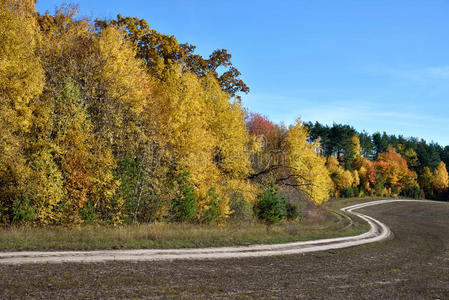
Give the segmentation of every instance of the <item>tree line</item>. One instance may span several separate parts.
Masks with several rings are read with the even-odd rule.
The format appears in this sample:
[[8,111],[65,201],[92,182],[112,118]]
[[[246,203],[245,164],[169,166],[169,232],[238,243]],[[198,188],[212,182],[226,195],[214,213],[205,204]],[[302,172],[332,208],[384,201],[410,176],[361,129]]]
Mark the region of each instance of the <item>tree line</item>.
[[[313,166],[314,172],[321,175],[308,182],[304,182],[301,191],[307,193],[307,187],[310,182],[317,183],[327,179],[324,173],[329,175],[331,184],[320,184],[328,188],[315,191],[324,193],[323,199],[327,197],[362,197],[366,196],[395,197],[400,196],[419,199],[424,198],[443,200],[449,200],[449,179],[446,167],[449,157],[449,146],[443,147],[435,143],[428,143],[422,139],[376,133],[371,135],[365,132],[359,132],[349,125],[335,124],[331,126],[318,123],[306,122],[303,126],[304,133],[303,137],[324,162],[325,170],[319,171],[320,167]],[[259,114],[248,114],[247,119],[247,124],[251,133],[257,136],[264,136],[264,150],[267,154],[262,169],[255,173],[258,176],[265,177],[285,186],[298,186],[302,178],[313,173],[300,174],[300,179],[291,183],[292,175],[289,165],[272,159],[279,153],[284,157],[292,143],[288,141],[288,135],[294,128],[275,124],[266,117]],[[301,154],[295,161],[300,161],[305,155]]]
[[[436,147],[418,142],[415,149],[401,139],[369,137],[346,126],[343,131],[346,138],[336,138],[339,130],[297,121],[289,127],[274,124],[265,117],[246,111],[241,105],[240,94],[250,92],[226,49],[218,49],[205,58],[195,53],[195,46],[178,42],[174,36],[162,34],[151,28],[145,20],[118,15],[114,20],[90,20],[77,18],[77,7],[68,5],[62,6],[53,13],[38,14],[34,0],[0,0],[0,224],[78,224],[87,223],[116,224],[160,221],[179,222],[224,223],[231,219],[246,220],[256,216],[268,222],[297,217],[299,209],[298,198],[320,206],[332,196],[372,194],[392,195],[416,192],[416,188],[439,195],[448,187],[440,160],[445,159]],[[440,157],[436,163],[429,147],[433,148]]]
[[[365,160],[365,165],[372,163],[376,174],[376,180],[372,180],[372,185],[377,188],[377,195],[402,195],[417,198],[421,197],[448,200],[448,177],[446,167],[449,162],[449,146],[443,147],[436,143],[428,143],[424,140],[413,137],[396,136],[378,132],[371,135],[365,132],[358,132],[352,127],[347,125],[335,124],[331,126],[311,122],[304,124],[310,129],[310,141],[320,140],[322,154],[330,158],[337,158],[334,162],[347,172],[352,172],[355,178],[360,170],[360,156]],[[355,194],[372,194],[367,185],[363,188],[355,184],[359,181],[355,179],[353,185],[356,189]],[[340,185],[339,193],[351,193],[348,181],[345,185]],[[401,169],[405,173],[402,175],[393,173]],[[334,172],[334,177],[339,178]]]
[[[249,91],[226,49],[217,49],[207,59],[195,53],[193,45],[179,43],[174,36],[162,34],[152,29],[144,19],[118,16],[113,20],[89,20],[77,18],[77,6],[63,5],[53,13],[38,14],[34,0],[0,0],[0,174],[0,224],[70,224],[93,223],[116,224],[160,221],[216,223],[223,223],[231,218],[248,219],[255,214],[255,205],[263,194],[283,199],[272,183],[254,180],[256,159],[263,152],[262,137],[249,132],[239,95]],[[321,203],[327,200],[326,187],[311,183],[321,176],[306,174],[315,164],[324,168],[324,159],[316,153],[317,146],[307,143],[308,133],[299,121],[287,134],[288,152],[288,170],[296,180],[297,187],[308,191],[310,202]],[[284,209],[289,205],[284,201],[282,205]]]

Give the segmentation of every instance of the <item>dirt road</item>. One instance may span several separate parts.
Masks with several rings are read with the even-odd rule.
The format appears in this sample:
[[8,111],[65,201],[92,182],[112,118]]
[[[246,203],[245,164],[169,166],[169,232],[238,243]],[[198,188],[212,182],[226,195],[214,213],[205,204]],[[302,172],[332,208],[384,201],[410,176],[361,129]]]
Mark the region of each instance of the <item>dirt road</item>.
[[369,206],[401,201],[416,201],[414,200],[381,200],[351,206],[342,208],[342,211],[356,215],[370,224],[370,230],[363,234],[357,236],[317,240],[313,241],[289,243],[273,245],[256,245],[241,247],[220,247],[214,248],[153,250],[149,249],[141,250],[117,250],[95,251],[59,251],[37,252],[0,252],[0,263],[5,264],[42,263],[83,262],[128,261],[153,261],[183,259],[213,259],[236,258],[270,256],[287,255],[344,248],[380,241],[390,238],[391,233],[388,227],[381,222],[369,216],[353,211],[361,208]]

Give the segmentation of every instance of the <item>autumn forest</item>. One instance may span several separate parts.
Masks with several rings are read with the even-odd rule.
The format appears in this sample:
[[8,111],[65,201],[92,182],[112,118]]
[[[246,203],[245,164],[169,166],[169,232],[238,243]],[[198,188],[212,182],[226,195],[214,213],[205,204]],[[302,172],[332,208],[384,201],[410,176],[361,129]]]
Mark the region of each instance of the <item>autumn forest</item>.
[[250,91],[226,49],[218,49],[205,58],[195,53],[195,45],[179,43],[175,37],[158,32],[142,19],[118,15],[114,20],[90,20],[78,18],[76,6],[62,6],[53,13],[38,14],[33,0],[0,0],[0,224],[111,224],[148,223],[157,221],[214,224],[258,218],[269,223],[298,218],[303,205],[319,206],[332,198],[373,196],[449,200],[449,180],[446,166],[449,162],[449,148],[415,138],[376,133],[360,132],[348,125],[335,124],[331,126],[298,120],[290,126],[272,123],[269,118],[244,108],[240,97]]

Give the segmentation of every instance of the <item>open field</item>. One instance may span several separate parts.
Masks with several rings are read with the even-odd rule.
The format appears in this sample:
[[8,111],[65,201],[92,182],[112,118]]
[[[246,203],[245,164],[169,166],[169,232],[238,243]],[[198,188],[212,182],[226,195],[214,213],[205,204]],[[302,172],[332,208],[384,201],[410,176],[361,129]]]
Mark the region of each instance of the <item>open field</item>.
[[0,291],[4,298],[21,298],[25,296],[36,298],[145,298],[160,297],[209,298],[213,297],[232,298],[258,298],[262,297],[277,298],[295,297],[300,298],[380,298],[443,299],[449,297],[449,203],[392,203],[365,208],[360,211],[376,218],[390,226],[396,236],[394,240],[351,248],[310,254],[276,257],[203,261],[145,262],[133,263],[122,262],[85,264],[0,266]]

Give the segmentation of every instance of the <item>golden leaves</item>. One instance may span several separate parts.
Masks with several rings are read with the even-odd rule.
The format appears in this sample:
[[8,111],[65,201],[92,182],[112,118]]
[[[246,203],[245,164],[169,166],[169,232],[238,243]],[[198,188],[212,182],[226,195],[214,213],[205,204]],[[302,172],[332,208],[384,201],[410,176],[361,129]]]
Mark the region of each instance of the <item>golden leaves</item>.
[[325,158],[318,154],[319,152],[319,146],[317,142],[311,144],[307,142],[309,135],[307,128],[303,126],[300,120],[297,120],[296,124],[289,129],[287,137],[288,149],[288,162],[297,178],[298,183],[301,187],[309,196],[314,203],[321,204],[328,200],[330,191],[332,186],[332,183],[325,165]]
[[441,191],[448,188],[449,186],[449,178],[445,163],[441,161],[436,169],[435,168],[432,184],[435,190],[440,191]]

